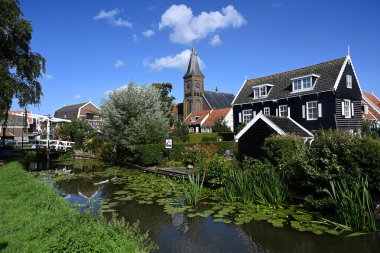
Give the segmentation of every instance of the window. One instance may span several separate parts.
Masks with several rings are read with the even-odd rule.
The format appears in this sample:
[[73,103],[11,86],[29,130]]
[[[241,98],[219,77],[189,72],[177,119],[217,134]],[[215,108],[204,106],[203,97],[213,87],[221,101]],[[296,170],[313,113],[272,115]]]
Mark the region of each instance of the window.
[[279,108],[279,116],[282,117],[287,117],[288,115],[287,105],[280,105]]
[[346,118],[351,118],[351,101],[346,99],[344,101],[343,114],[345,117]]
[[303,91],[312,90],[313,86],[312,88],[313,77],[320,77],[317,75],[314,74],[306,76],[290,79],[292,80],[293,92]]
[[194,133],[194,128],[192,127],[189,128],[189,133]]
[[364,107],[364,114],[368,114],[369,113],[369,109],[367,104],[365,104]]
[[191,117],[191,122],[196,122],[199,118],[199,116],[195,116]]
[[86,119],[91,120],[95,119],[94,118],[94,117],[93,113],[86,113]]
[[347,88],[352,88],[352,76],[350,75],[346,75],[346,82]]
[[249,110],[243,110],[243,122],[247,123],[251,121],[252,119],[252,111],[251,109]]
[[268,96],[270,89],[271,86],[274,86],[270,84],[263,84],[265,85],[261,85],[253,87],[253,91],[254,99],[256,99],[266,97]]
[[317,101],[311,101],[313,102],[308,102],[306,103],[307,113],[307,120],[317,120],[318,118],[318,106]]
[[264,115],[270,115],[270,107],[266,107],[262,110],[264,110]]

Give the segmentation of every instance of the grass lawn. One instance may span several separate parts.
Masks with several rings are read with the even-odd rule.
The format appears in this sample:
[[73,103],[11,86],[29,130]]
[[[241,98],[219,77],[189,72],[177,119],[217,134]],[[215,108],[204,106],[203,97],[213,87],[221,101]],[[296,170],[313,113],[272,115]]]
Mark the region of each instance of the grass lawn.
[[50,188],[24,170],[20,162],[11,162],[0,167],[0,252],[7,252],[148,252],[154,249],[154,245],[148,238],[147,234],[142,234],[136,225],[128,225],[122,220],[113,219],[107,223],[103,217],[96,217],[92,214],[82,214],[73,208]]

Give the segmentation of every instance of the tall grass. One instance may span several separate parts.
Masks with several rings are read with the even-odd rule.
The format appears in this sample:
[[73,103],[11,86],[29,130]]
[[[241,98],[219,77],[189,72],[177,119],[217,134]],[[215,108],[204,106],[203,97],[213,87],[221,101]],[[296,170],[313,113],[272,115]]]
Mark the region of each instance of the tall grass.
[[176,188],[173,184],[172,187],[175,194],[175,200],[180,204],[183,206],[188,205],[196,206],[198,202],[202,199],[203,193],[203,185],[205,177],[205,173],[201,176],[202,175],[198,172],[194,172],[196,173],[189,174],[187,179],[186,181],[183,177],[183,186],[182,191],[178,191],[177,186]]
[[280,205],[285,204],[288,196],[288,188],[284,182],[283,176],[271,166],[264,166],[256,170],[253,176],[253,189],[254,201],[261,204],[268,205]]
[[90,213],[82,214],[77,211],[45,184],[23,170],[20,163],[13,162],[0,167],[0,252],[147,252],[154,249],[152,242],[148,239],[148,235],[141,233],[136,225],[130,225],[114,217],[109,221]]
[[331,181],[330,184],[331,189],[327,191],[336,207],[340,220],[348,226],[359,229],[376,231],[376,221],[374,212],[374,208],[371,196],[368,190],[368,182],[367,178],[361,178],[361,180],[352,184],[348,185],[345,181]]
[[224,193],[227,200],[232,201],[239,201],[245,203],[249,203],[253,202],[253,182],[251,174],[249,171],[241,170],[242,169],[236,170],[234,169],[229,172],[228,178],[225,182],[224,189]]

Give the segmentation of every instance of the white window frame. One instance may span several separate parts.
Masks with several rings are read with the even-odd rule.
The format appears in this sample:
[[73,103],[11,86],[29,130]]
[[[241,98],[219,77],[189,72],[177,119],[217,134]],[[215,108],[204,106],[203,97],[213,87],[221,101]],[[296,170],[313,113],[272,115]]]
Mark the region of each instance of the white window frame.
[[279,116],[282,117],[287,117],[288,115],[288,106],[286,105],[280,105],[279,108]]
[[316,101],[310,101],[306,103],[306,119],[309,120],[317,120],[318,118],[319,113],[318,110],[318,102]]
[[246,123],[249,123],[252,119],[252,109],[246,109],[248,110],[243,110],[242,113],[242,121]]
[[263,114],[266,115],[270,115],[270,107],[264,107],[263,110]]
[[347,73],[346,78],[346,84],[347,88],[352,89],[352,75],[348,75]]
[[352,115],[351,111],[352,109],[351,104],[351,100],[345,99],[344,100],[344,114],[345,118],[351,118],[351,113]]
[[262,85],[254,86],[253,89],[253,99],[255,99],[264,98],[268,96],[270,92],[270,87],[274,86],[271,84],[264,84]]
[[[319,78],[319,75],[314,74],[310,74],[312,75],[308,75],[294,78],[291,79],[292,83],[292,92],[299,92],[313,90],[313,77],[315,77]],[[308,87],[305,86],[309,83]]]

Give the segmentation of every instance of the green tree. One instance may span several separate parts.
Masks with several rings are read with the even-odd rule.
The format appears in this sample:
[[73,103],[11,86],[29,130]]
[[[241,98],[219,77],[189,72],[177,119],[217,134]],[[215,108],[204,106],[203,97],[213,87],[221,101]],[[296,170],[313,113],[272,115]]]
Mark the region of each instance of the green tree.
[[231,130],[223,120],[217,119],[215,122],[213,129],[214,132],[219,133],[228,133],[226,132],[230,133],[231,131]]
[[172,103],[175,99],[175,97],[171,95],[169,97],[169,95],[173,88],[171,83],[153,83],[151,86],[159,90],[161,99],[168,108],[170,108],[172,104]]
[[69,140],[75,142],[75,147],[80,149],[83,145],[83,140],[93,136],[93,134],[94,130],[92,129],[88,123],[83,120],[77,119],[75,119],[68,123],[63,123],[60,128],[57,129],[55,135],[56,133],[57,138],[61,139],[62,140]]
[[188,137],[189,129],[187,125],[185,123],[178,120],[176,120],[173,125],[173,130],[171,136],[176,140],[184,141],[184,142],[188,140]]
[[107,140],[115,147],[118,152],[126,150],[133,151],[139,144],[151,144],[163,142],[164,138],[168,137],[169,127],[169,120],[166,116],[170,108],[165,107],[159,91],[152,87],[138,86],[132,81],[127,87],[115,90],[110,93],[108,99],[102,101],[101,105],[101,109],[103,120],[101,129]]
[[0,88],[0,121],[3,120],[5,128],[8,114],[7,112],[11,107],[13,99],[17,100],[20,107],[25,108],[29,105],[36,105],[40,103],[40,98],[42,94],[41,84],[38,80],[45,71],[45,59],[38,53],[31,52],[30,42],[32,37],[32,28],[30,22],[22,18],[22,13],[19,7],[19,1],[15,0],[0,0]]

